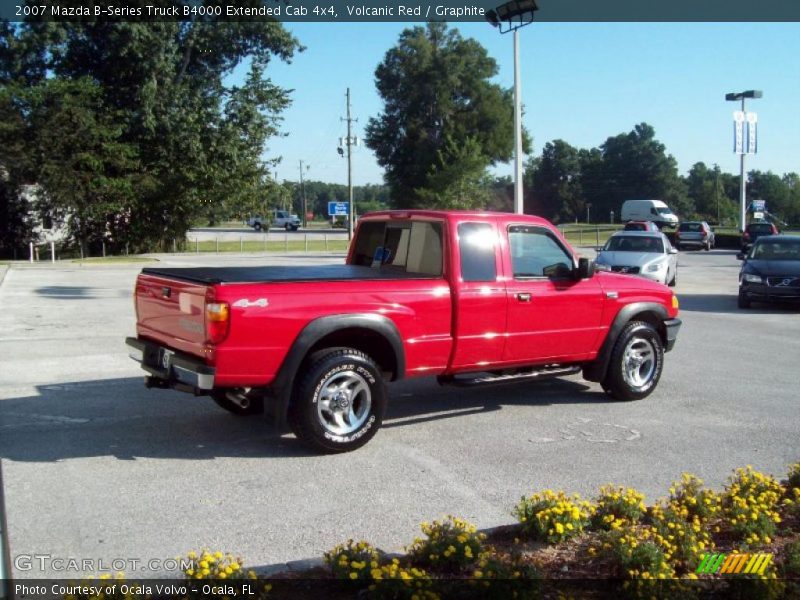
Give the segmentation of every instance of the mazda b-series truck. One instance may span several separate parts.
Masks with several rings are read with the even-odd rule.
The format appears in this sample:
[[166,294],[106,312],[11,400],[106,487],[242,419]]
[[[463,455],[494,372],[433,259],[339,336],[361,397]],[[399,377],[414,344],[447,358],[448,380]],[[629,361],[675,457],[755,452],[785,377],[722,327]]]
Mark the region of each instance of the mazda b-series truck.
[[541,379],[580,373],[616,400],[638,400],[654,392],[662,372],[665,353],[673,348],[680,325],[677,297],[666,286],[637,277],[596,270],[593,260],[579,257],[553,225],[535,216],[485,212],[412,210],[376,212],[361,217],[344,265],[189,268],[144,268],[135,287],[136,336],[126,339],[130,356],[142,364],[147,387],[169,388],[212,397],[222,408],[241,416],[268,411],[279,425],[287,422],[298,438],[319,452],[350,451],[368,442],[380,427],[387,405],[386,383],[416,376],[436,376],[441,384],[468,386]]

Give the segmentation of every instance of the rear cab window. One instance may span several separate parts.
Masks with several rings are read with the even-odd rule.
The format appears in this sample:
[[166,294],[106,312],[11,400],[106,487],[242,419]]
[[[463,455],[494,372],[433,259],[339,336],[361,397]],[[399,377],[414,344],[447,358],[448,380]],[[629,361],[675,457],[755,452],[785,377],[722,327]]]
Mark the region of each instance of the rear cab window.
[[441,277],[443,273],[443,223],[431,221],[365,221],[360,224],[352,257],[351,264],[401,272],[426,277]]

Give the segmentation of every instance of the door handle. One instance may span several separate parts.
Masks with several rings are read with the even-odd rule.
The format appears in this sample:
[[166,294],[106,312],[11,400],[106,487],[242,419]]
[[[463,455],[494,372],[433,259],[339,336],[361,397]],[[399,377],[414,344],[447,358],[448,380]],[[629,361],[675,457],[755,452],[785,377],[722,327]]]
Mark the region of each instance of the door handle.
[[532,297],[530,293],[517,293],[516,296],[519,302],[530,302]]

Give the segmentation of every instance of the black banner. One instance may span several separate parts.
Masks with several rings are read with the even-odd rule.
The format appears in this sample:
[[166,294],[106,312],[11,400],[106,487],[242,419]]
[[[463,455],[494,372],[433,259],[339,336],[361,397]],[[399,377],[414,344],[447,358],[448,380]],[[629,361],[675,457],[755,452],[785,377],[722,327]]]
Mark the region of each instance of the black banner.
[[[67,21],[103,20],[152,22],[159,21],[208,20],[221,21],[274,20],[289,22],[420,22],[440,20],[456,23],[485,21],[488,13],[504,3],[495,0],[193,0],[76,0],[3,0],[0,4],[0,19],[17,22],[26,20]],[[667,2],[650,0],[535,0],[538,7],[533,20],[544,22],[760,22],[800,21],[800,2],[793,0],[674,0]]]

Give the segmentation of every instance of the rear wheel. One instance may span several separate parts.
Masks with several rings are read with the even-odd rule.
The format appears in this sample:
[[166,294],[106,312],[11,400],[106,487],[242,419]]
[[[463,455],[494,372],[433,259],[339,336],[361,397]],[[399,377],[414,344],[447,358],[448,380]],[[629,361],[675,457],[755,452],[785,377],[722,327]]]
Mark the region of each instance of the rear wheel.
[[603,389],[616,400],[628,401],[642,399],[649,395],[656,387],[663,369],[663,344],[660,336],[651,324],[640,321],[633,321],[626,326],[617,338],[611,356],[607,374],[602,383]]
[[286,223],[284,227],[287,232],[291,230],[292,228],[291,224],[287,223]]
[[250,388],[237,388],[226,390],[216,390],[211,393],[212,397],[215,403],[222,408],[231,413],[238,416],[249,416],[263,413],[264,408],[263,397],[252,392]]
[[315,354],[307,363],[294,390],[288,416],[290,426],[297,437],[308,446],[317,451],[328,453],[336,453],[354,450],[366,444],[376,433],[382,422],[387,403],[385,384],[379,368],[369,356],[357,350],[348,347]]
[[255,231],[257,231],[257,232],[262,230],[262,225],[260,222],[256,222],[253,226]]

